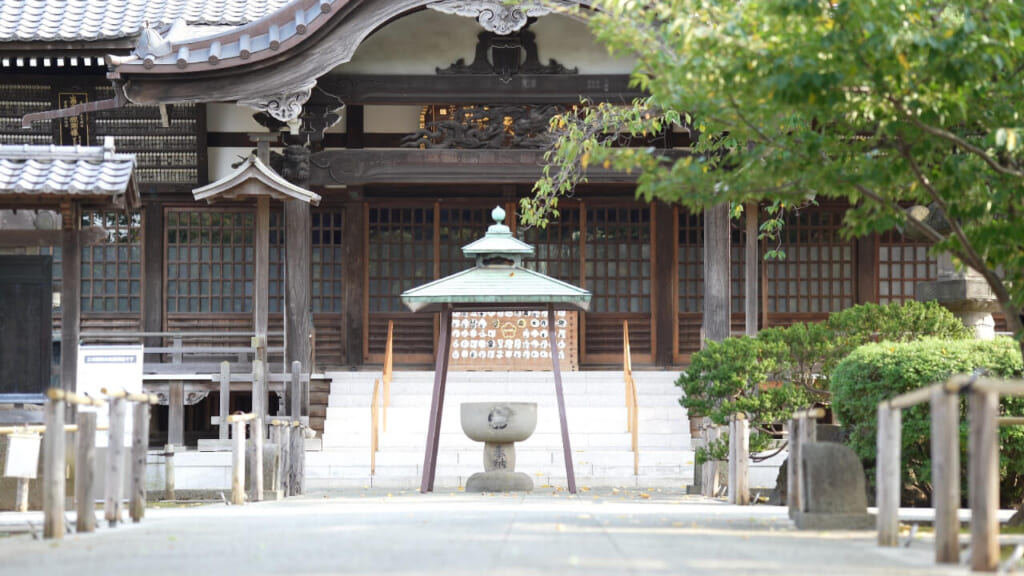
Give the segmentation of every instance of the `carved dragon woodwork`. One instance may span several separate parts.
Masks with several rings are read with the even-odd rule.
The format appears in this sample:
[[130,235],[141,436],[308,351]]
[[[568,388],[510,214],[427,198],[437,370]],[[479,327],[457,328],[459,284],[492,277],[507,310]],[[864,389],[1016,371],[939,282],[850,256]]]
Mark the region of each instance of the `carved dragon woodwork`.
[[558,105],[530,106],[509,105],[499,106],[453,106],[425,109],[421,130],[402,139],[402,147],[480,149],[518,148],[523,149],[541,149],[547,147],[554,139],[547,129],[551,118],[567,111],[567,107]]

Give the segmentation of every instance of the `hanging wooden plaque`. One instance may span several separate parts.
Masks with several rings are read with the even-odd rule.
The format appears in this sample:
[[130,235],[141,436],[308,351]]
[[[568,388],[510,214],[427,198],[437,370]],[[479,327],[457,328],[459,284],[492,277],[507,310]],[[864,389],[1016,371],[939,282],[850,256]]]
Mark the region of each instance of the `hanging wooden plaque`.
[[[514,312],[454,312],[452,322],[452,342],[449,363],[450,370],[479,371],[552,371],[547,311],[519,311]],[[561,371],[578,371],[578,312],[556,311],[555,318]]]

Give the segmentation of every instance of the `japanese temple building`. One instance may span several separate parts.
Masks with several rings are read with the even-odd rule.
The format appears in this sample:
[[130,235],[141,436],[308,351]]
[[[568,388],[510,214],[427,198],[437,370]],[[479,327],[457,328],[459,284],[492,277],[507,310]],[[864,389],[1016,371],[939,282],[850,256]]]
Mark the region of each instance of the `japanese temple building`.
[[[270,141],[270,164],[290,182],[323,198],[309,213],[307,285],[314,332],[313,371],[381,363],[389,321],[393,321],[396,364],[426,367],[433,361],[438,331],[433,315],[411,313],[398,298],[403,291],[472,266],[460,249],[487,229],[494,204],[503,205],[513,234],[537,248],[523,265],[592,292],[591,307],[573,320],[575,358],[583,371],[621,362],[623,320],[628,320],[636,366],[680,367],[700,345],[704,287],[703,216],[672,205],[635,198],[635,177],[596,168],[546,229],[518,227],[515,210],[540,174],[548,118],[587,99],[626,103],[641,94],[628,86],[632,60],[612,57],[591,36],[584,22],[534,6],[522,13],[490,0],[266,0],[187,0],[129,0],[123,3],[47,1],[41,14],[18,2],[0,5],[0,144],[96,145],[112,135],[118,151],[133,154],[142,207],[136,212],[83,205],[81,221],[107,229],[106,243],[82,248],[81,331],[252,331],[256,200],[211,204],[193,198],[193,191],[231,175],[262,141]],[[817,320],[858,303],[912,300],[915,283],[936,278],[936,263],[926,244],[905,240],[897,233],[846,240],[839,236],[846,205],[823,202],[790,215],[781,240],[786,260],[759,263],[758,327]],[[284,330],[285,205],[270,201],[269,331]],[[732,223],[731,324],[740,333],[745,323],[745,225]],[[677,128],[637,144],[686,151],[690,134]],[[60,247],[0,246],[4,254],[52,253],[59,269]]]

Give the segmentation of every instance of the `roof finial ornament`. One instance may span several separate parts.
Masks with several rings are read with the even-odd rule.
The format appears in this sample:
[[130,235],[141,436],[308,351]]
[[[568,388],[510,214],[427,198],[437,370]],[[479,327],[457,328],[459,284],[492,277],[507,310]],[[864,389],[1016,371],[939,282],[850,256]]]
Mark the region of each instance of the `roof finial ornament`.
[[499,225],[502,224],[506,216],[506,211],[499,206],[496,206],[492,211],[491,215],[493,220]]

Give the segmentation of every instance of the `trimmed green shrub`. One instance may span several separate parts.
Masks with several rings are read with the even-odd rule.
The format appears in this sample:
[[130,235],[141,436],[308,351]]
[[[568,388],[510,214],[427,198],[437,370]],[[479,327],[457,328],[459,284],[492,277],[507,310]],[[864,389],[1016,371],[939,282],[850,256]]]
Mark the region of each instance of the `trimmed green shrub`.
[[[967,340],[956,341],[933,338],[926,338],[915,342],[903,343],[883,342],[865,345],[855,350],[835,368],[830,382],[834,412],[849,434],[848,443],[864,462],[866,469],[874,469],[876,455],[877,405],[885,399],[947,379],[952,375],[983,369],[995,377],[1020,377],[1024,366],[1017,342],[1010,338],[998,338],[993,341]],[[903,411],[902,466],[904,483],[916,486],[930,496],[931,488],[930,439],[930,412],[927,403]],[[1024,490],[1024,432],[1018,427],[1002,427],[1000,431],[1001,443],[1001,494],[1004,504],[1017,504]],[[1024,415],[1024,399],[1007,398],[1001,402],[1005,414]],[[962,449],[966,451],[966,401],[961,401],[961,425]],[[967,463],[965,451],[961,461]]]
[[[826,322],[763,329],[756,337],[729,338],[719,343],[709,341],[706,348],[694,354],[689,367],[675,383],[684,390],[680,403],[693,414],[707,416],[715,423],[723,425],[733,413],[744,413],[751,422],[751,452],[766,450],[776,433],[775,425],[789,419],[794,411],[817,404],[826,405],[830,402],[829,379],[833,368],[859,345],[879,339],[898,341],[911,340],[928,335],[954,339],[971,338],[971,333],[951,312],[935,303],[910,302],[892,305],[864,304],[830,315]],[[698,461],[723,458],[727,451],[727,437],[697,452]]]

